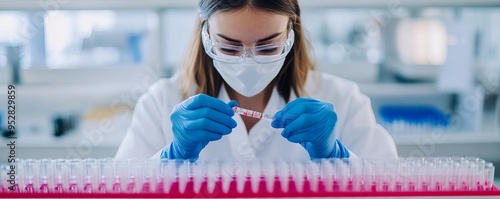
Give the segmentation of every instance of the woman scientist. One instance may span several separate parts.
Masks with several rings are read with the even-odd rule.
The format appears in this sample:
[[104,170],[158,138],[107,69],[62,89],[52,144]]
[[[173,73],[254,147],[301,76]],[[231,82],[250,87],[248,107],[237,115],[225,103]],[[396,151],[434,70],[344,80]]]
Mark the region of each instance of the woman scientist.
[[[151,157],[177,159],[282,158],[307,159],[311,158],[388,157],[398,157],[394,141],[384,128],[377,124],[368,97],[360,93],[358,86],[354,83],[338,77],[317,72],[308,54],[308,43],[304,36],[300,15],[300,10],[297,0],[200,0],[199,5],[200,19],[195,31],[193,42],[184,66],[186,70],[169,79],[163,79],[154,84],[137,102],[131,125],[117,153],[115,158],[138,158]],[[275,115],[272,122],[234,114],[233,106],[237,106]]]

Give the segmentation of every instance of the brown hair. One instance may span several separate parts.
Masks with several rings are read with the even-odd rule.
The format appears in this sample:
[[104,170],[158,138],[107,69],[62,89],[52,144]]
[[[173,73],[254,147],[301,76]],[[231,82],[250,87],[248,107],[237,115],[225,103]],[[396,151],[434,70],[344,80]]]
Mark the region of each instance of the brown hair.
[[[309,57],[308,52],[310,44],[305,38],[300,19],[300,8],[297,0],[199,0],[199,9],[201,20],[208,20],[208,18],[217,12],[231,11],[241,9],[247,6],[254,8],[276,13],[287,15],[293,20],[293,29],[295,33],[294,44],[291,50],[285,59],[284,64],[274,81],[276,82],[278,92],[288,103],[290,96],[290,88],[292,88],[296,96],[306,95],[304,87],[308,71],[314,69],[314,65]],[[189,93],[194,79],[197,86],[196,93],[203,93],[215,97],[219,96],[219,90],[224,80],[213,66],[213,60],[205,53],[201,38],[202,22],[200,19],[196,25],[193,39],[191,44],[192,48],[188,52],[185,62],[184,84],[183,97],[186,98],[192,93]]]

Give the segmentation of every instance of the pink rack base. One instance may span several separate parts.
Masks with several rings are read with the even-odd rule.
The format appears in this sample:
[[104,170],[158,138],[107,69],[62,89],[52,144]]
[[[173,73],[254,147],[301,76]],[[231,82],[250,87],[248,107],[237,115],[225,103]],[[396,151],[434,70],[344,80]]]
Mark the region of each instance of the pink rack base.
[[[304,183],[304,190],[300,192],[294,188],[296,186],[290,186],[290,189],[285,193],[279,188],[281,185],[278,181],[273,185],[276,191],[271,192],[261,191],[255,193],[251,191],[251,183],[247,182],[242,193],[237,191],[236,183],[231,183],[229,191],[226,193],[222,191],[221,184],[217,183],[213,192],[209,193],[207,188],[207,184],[203,183],[200,190],[205,190],[198,193],[191,191],[187,191],[184,193],[179,193],[179,183],[173,183],[168,193],[163,193],[163,185],[160,183],[157,188],[158,193],[69,193],[16,193],[8,192],[0,194],[0,198],[291,198],[298,197],[302,198],[307,197],[407,197],[411,196],[422,197],[443,197],[468,196],[472,197],[487,196],[498,196],[500,199],[500,189],[494,185],[490,190],[472,191],[383,191],[375,191],[371,190],[363,191],[345,191],[335,190],[332,192],[325,191],[324,186],[320,183],[318,191],[312,191],[308,182]],[[194,190],[194,182],[188,182],[185,190]],[[260,190],[265,190],[265,183],[259,183]],[[295,185],[293,181],[288,185]],[[143,186],[150,186],[146,184]]]

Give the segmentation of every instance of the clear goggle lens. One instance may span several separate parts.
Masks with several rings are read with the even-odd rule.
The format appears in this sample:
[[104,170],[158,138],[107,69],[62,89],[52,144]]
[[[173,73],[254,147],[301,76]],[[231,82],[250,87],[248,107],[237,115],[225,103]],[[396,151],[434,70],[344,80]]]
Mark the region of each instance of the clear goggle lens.
[[253,49],[248,51],[242,46],[237,46],[219,43],[212,41],[209,36],[208,31],[207,23],[204,23],[202,30],[202,39],[205,51],[212,59],[223,62],[228,63],[241,63],[244,59],[248,57],[254,59],[258,63],[270,63],[274,62],[279,61],[285,58],[291,49],[293,45],[294,39],[294,33],[292,29],[289,30],[288,38],[284,41],[279,43],[269,44],[254,47]]

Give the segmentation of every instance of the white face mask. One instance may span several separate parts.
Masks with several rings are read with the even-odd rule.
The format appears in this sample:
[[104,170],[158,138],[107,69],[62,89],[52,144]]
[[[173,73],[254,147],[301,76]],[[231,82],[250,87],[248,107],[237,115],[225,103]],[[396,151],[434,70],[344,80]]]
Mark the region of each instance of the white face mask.
[[[277,75],[284,64],[285,58],[275,62],[264,64],[256,63],[252,58],[246,57],[242,63],[236,64],[231,64],[213,60],[214,66],[225,81],[229,86],[242,95],[246,97],[251,97],[256,95],[265,89],[268,85]],[[271,58],[271,56],[265,56]]]

